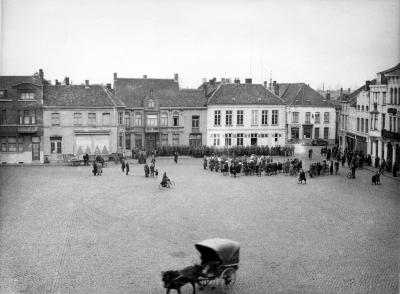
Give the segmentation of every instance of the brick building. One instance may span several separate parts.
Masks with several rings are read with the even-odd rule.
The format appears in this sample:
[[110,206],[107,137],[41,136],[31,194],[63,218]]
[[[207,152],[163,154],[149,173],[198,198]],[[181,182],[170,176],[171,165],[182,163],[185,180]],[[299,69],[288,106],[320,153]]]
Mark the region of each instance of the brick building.
[[43,129],[42,113],[43,109],[43,85],[48,83],[44,78],[44,74],[41,68],[38,73],[31,76],[0,76],[0,163],[22,163],[43,162],[43,141],[42,143]]

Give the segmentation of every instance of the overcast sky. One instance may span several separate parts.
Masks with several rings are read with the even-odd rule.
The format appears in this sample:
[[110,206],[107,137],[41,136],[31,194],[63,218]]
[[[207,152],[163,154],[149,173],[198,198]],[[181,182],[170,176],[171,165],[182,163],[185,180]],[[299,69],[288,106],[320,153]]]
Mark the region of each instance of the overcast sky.
[[174,73],[179,73],[181,87],[198,87],[203,78],[221,77],[245,79],[250,76],[256,84],[271,78],[279,82],[304,82],[315,88],[335,89],[360,86],[368,79],[374,78],[377,72],[393,66],[400,62],[400,0],[283,0],[278,1],[238,0],[165,0],[161,1],[49,0],[2,0],[1,14],[2,32],[2,54],[0,68],[0,75],[29,75],[43,67],[46,79],[62,79],[68,75],[75,85],[87,79],[94,83],[110,83],[114,71],[121,77],[142,77],[145,73],[151,78],[173,78]]

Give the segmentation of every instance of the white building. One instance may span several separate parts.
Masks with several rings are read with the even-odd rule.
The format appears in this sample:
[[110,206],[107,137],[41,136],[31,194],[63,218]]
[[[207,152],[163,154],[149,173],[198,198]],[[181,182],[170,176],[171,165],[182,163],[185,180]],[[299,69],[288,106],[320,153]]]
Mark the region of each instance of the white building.
[[283,101],[287,103],[286,113],[287,133],[287,138],[309,143],[313,139],[322,138],[330,144],[335,144],[336,128],[336,115],[335,106],[317,92],[307,85],[303,83],[278,83],[274,82],[272,86],[275,94],[279,95]]
[[371,92],[369,105],[370,113],[370,126],[368,152],[372,156],[373,160],[378,156],[380,160],[384,158],[387,162],[392,164],[395,162],[399,163],[400,157],[400,70],[400,62],[397,66],[381,72],[377,74],[377,79],[376,84],[370,86]]
[[369,119],[370,115],[369,111],[370,91],[370,85],[376,84],[376,80],[370,81],[372,82],[367,81],[366,84],[353,92],[342,101],[339,130],[339,146],[342,150],[347,149],[353,151],[359,151],[366,155],[368,151],[369,131]]
[[285,110],[286,104],[278,97],[259,84],[252,84],[250,79],[246,79],[246,84],[241,84],[237,79],[234,84],[227,84],[221,83],[208,99],[207,108],[207,146],[247,146],[251,145],[262,146],[272,146],[285,145],[285,121],[286,123]]

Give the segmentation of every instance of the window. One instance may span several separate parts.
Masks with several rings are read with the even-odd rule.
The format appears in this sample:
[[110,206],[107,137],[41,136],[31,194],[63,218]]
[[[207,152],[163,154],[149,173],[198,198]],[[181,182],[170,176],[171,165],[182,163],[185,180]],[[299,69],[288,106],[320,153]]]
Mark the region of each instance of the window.
[[329,137],[329,129],[330,128],[326,127],[324,129],[324,139],[328,139]]
[[175,112],[173,115],[173,126],[179,126],[179,113]]
[[6,97],[6,90],[0,90],[0,99],[5,99]]
[[295,127],[297,128],[291,128],[291,138],[294,139],[299,139],[299,128]]
[[135,145],[137,148],[141,148],[142,146],[142,135],[140,134],[135,134]]
[[158,126],[157,121],[158,118],[156,114],[152,114],[151,116],[150,114],[146,116],[146,127],[156,127]]
[[314,139],[316,139],[320,138],[320,128],[314,128]]
[[317,112],[315,114],[315,123],[320,123],[320,114],[321,113]]
[[0,141],[1,147],[0,151],[3,152],[23,152],[23,138],[21,137],[0,137]]
[[382,129],[385,129],[385,114],[382,114]]
[[366,106],[366,110],[368,113],[369,109],[369,106]]
[[161,145],[164,146],[168,146],[168,134],[161,134]]
[[386,105],[386,92],[381,93],[383,94],[383,105]]
[[237,113],[237,125],[243,125],[243,110],[238,110]]
[[364,132],[364,118],[361,118],[361,124],[360,122],[361,128],[361,132]]
[[23,124],[29,125],[30,123],[30,112],[29,110],[25,110],[23,111],[24,117]]
[[179,134],[172,134],[172,142],[173,146],[178,146],[179,144]]
[[272,110],[272,125],[277,125],[278,123],[278,110]]
[[5,125],[7,124],[7,114],[6,109],[2,109],[1,111],[1,115],[0,124]]
[[274,141],[277,142],[278,142],[278,139],[279,135],[280,134],[276,133],[274,135]]
[[359,133],[360,129],[360,118],[357,118],[357,130]]
[[88,113],[88,125],[91,126],[96,126],[96,113]]
[[199,124],[200,116],[196,115],[194,116],[192,116],[192,132],[199,132]]
[[213,145],[215,146],[219,146],[220,144],[220,134],[214,134],[212,135],[213,137]]
[[[125,125],[126,127],[130,127],[130,114],[131,113],[127,112],[125,114]],[[126,148],[129,149],[131,148]]]
[[151,98],[148,102],[148,107],[150,108],[154,108],[155,106],[154,100],[151,100]]
[[127,134],[125,137],[125,149],[130,150],[131,148],[131,138],[130,134]]
[[220,126],[221,112],[222,111],[217,110],[215,111],[214,112],[214,125],[216,126]]
[[51,122],[52,126],[59,126],[60,124],[60,114],[58,113],[52,113],[51,116]]
[[392,131],[392,117],[389,116],[389,131]]
[[118,138],[118,146],[119,148],[123,148],[124,133],[123,135],[123,133],[119,133]]
[[62,153],[62,137],[50,137],[51,149],[51,153],[55,153],[60,154]]
[[361,106],[361,111],[364,112],[364,105]]
[[360,111],[360,105],[357,105],[357,111]]
[[261,124],[264,125],[268,125],[268,110],[262,110]]
[[239,146],[243,146],[243,133],[239,133],[238,135],[237,133],[237,145]]
[[160,118],[160,122],[161,126],[165,127],[168,126],[168,117],[167,113],[162,113]]
[[232,142],[231,143],[232,138],[232,134],[228,133],[226,133],[225,136],[225,146],[231,146]]
[[118,112],[118,124],[121,125],[123,124],[123,112],[119,111],[121,112]]
[[81,126],[82,124],[82,114],[80,113],[74,113],[74,125],[77,126]]
[[232,112],[231,110],[227,110],[226,113],[226,126],[231,126],[232,124]]
[[305,127],[304,125],[303,130],[303,138],[306,139],[311,139],[311,135],[312,129],[310,126]]
[[34,93],[30,92],[22,92],[24,93],[20,93],[20,99],[23,100],[33,100],[34,98]]
[[142,126],[142,115],[139,113],[135,113],[134,122],[135,126]]
[[293,112],[292,115],[292,123],[298,123],[299,121],[299,112]]
[[368,127],[369,127],[368,123],[368,119],[365,119],[365,132],[368,133]]
[[329,123],[329,112],[324,112],[324,123]]
[[110,125],[110,113],[103,113],[102,116],[102,124],[103,126],[107,126]]
[[254,125],[258,125],[258,110],[252,110],[251,123],[251,125],[256,126]]
[[306,112],[305,117],[305,122],[306,124],[310,124],[311,123],[310,119],[311,117],[311,113],[310,112]]

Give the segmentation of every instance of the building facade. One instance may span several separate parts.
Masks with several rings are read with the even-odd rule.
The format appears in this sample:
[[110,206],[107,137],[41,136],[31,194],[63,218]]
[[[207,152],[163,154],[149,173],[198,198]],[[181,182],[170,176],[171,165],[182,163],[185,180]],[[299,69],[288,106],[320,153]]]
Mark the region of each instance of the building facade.
[[28,163],[43,162],[43,143],[42,139],[43,133],[43,123],[42,119],[43,105],[43,85],[48,82],[43,79],[43,70],[40,69],[38,73],[32,76],[0,76],[0,163]]
[[317,92],[307,85],[303,83],[279,83],[274,82],[272,86],[275,93],[287,103],[286,114],[286,128],[288,140],[309,143],[314,139],[323,139],[330,144],[334,144],[336,136],[336,113],[335,106]]
[[208,99],[207,108],[207,145],[220,147],[243,146],[281,146],[285,145],[286,138],[285,133],[285,110],[286,104],[278,97],[263,86],[258,84],[252,84],[250,79],[246,79],[246,83],[242,84],[237,80],[232,84],[221,83],[212,93]]
[[343,150],[358,151],[364,154],[368,154],[369,130],[369,119],[370,115],[369,111],[370,91],[370,85],[375,84],[375,80],[370,82],[367,80],[366,84],[347,96],[342,101],[342,105],[340,114],[339,135],[339,147]]
[[378,73],[377,76],[376,83],[370,86],[371,89],[369,105],[370,113],[370,126],[368,152],[374,158],[385,159],[388,163],[392,164],[395,162],[399,163],[400,157],[400,70],[400,63],[397,66]]
[[206,144],[206,116],[207,110],[205,93],[201,90],[184,90],[179,88],[178,74],[175,74],[174,79],[153,79],[143,75],[143,78],[119,78],[114,72],[114,91],[116,96],[126,104],[125,117],[126,139],[125,151],[128,155],[133,149],[143,149],[152,150],[161,146],[176,146],[181,145],[200,146]]
[[82,158],[83,154],[108,156],[113,153],[120,153],[124,149],[125,139],[124,114],[125,110],[125,106],[122,102],[115,98],[112,92],[102,85],[90,85],[88,80],[84,85],[70,85],[67,78],[65,84],[61,85],[45,85],[43,91],[44,102],[43,121],[44,125],[43,140],[43,148],[45,157],[51,162],[63,161],[67,158],[76,157]]

